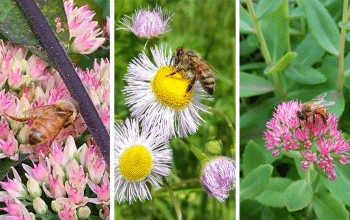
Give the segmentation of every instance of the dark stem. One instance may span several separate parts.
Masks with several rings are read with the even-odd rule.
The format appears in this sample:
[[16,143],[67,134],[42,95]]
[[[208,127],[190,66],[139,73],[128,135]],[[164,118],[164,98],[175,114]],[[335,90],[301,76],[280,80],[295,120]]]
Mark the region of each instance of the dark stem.
[[48,54],[54,65],[54,66],[59,73],[63,80],[72,97],[78,104],[80,112],[93,138],[100,150],[108,166],[109,165],[110,159],[110,137],[93,103],[79,77],[76,72],[65,51],[61,45],[53,30],[51,28],[45,16],[44,16],[34,0],[17,0],[18,5],[20,6],[24,14],[35,34],[39,39],[42,46]]

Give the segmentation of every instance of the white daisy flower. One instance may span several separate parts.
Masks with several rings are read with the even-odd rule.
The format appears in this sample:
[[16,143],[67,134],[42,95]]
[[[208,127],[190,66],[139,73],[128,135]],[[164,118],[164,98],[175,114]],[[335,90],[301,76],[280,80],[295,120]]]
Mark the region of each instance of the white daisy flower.
[[162,177],[168,176],[171,170],[170,164],[172,160],[172,151],[169,146],[169,142],[167,138],[159,132],[157,127],[149,126],[145,127],[140,133],[139,122],[137,119],[132,120],[126,119],[125,123],[115,123],[115,155],[116,159],[115,174],[115,190],[117,202],[127,201],[132,202],[139,198],[139,200],[152,198],[149,190],[146,184],[148,181],[154,187],[159,188]]
[[163,15],[160,7],[155,7],[152,12],[148,9],[143,9],[140,7],[139,9],[135,10],[135,14],[133,14],[132,18],[126,15],[121,19],[124,20],[119,22],[127,27],[121,27],[116,29],[122,29],[130,31],[141,38],[145,38],[149,39],[152,37],[157,37],[162,34],[168,31],[170,21],[171,21],[174,14],[170,14],[170,12],[167,12]]
[[124,79],[128,84],[123,91],[127,94],[126,103],[130,108],[131,116],[142,119],[142,126],[146,126],[150,124],[159,126],[161,131],[170,137],[176,135],[180,137],[185,137],[196,132],[201,121],[204,121],[199,114],[199,110],[206,112],[207,106],[203,105],[200,101],[204,99],[211,100],[204,92],[198,81],[190,92],[185,92],[191,81],[191,76],[182,71],[171,76],[168,76],[177,70],[170,65],[172,54],[171,48],[166,56],[166,47],[163,51],[163,47],[159,48],[155,45],[155,49],[151,48],[151,52],[156,65],[154,65],[143,51],[137,58],[134,58],[128,66],[128,72]]

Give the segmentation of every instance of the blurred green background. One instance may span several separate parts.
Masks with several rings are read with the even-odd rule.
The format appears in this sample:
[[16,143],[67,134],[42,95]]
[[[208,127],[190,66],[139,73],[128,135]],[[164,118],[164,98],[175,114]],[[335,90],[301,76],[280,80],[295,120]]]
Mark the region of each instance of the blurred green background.
[[[161,35],[157,45],[166,45],[174,51],[180,46],[193,49],[200,53],[202,57],[215,67],[221,74],[216,74],[216,88],[213,102],[208,101],[204,102],[207,106],[217,108],[225,114],[235,126],[235,1],[156,1],[115,1],[115,29],[122,24],[118,22],[125,14],[131,17],[138,7],[153,9],[156,5],[161,6],[163,13],[169,11],[174,14],[173,19],[170,23],[171,30]],[[193,183],[174,189],[179,201],[184,219],[235,219],[235,190],[230,190],[230,197],[221,203],[213,197],[206,194],[197,180]],[[143,51],[145,43],[132,33],[124,30],[115,30],[115,112],[116,116],[130,117],[130,113],[125,103],[125,96],[121,91],[126,84],[123,79],[130,61]],[[115,219],[177,219],[174,206],[167,192],[162,192],[153,197],[152,201],[136,202],[130,205],[126,202],[120,204],[115,200]],[[232,138],[226,123],[219,115],[200,113],[206,122],[200,125],[197,133],[188,137],[190,142],[204,152],[206,143],[211,140],[222,140],[222,150],[220,155],[234,157],[234,147],[232,143]],[[179,139],[172,138],[170,145],[173,150],[173,156],[172,171],[167,180],[171,184],[199,177],[199,164],[197,159],[185,144]],[[155,189],[150,187],[151,191]]]

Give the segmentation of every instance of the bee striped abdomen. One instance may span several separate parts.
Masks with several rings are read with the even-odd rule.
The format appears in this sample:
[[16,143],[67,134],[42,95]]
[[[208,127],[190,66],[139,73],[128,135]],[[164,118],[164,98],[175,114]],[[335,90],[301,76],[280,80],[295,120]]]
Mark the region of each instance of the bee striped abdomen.
[[202,86],[204,89],[208,94],[213,95],[213,94],[215,90],[215,80],[211,74],[207,74],[207,75],[202,74],[200,77],[199,81],[201,82]]

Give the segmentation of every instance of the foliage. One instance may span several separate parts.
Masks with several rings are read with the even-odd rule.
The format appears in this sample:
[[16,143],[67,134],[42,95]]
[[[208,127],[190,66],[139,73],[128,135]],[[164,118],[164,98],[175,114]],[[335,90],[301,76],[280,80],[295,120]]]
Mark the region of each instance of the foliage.
[[[221,73],[216,76],[216,88],[213,102],[205,101],[206,105],[220,110],[227,116],[233,125],[235,121],[235,58],[234,54],[235,48],[235,1],[201,1],[200,5],[196,0],[187,1],[119,1],[115,2],[115,22],[116,28],[122,24],[118,23],[125,14],[131,17],[138,7],[153,9],[156,5],[161,6],[163,12],[167,10],[175,14],[170,24],[171,30],[161,35],[157,44],[158,46],[167,44],[173,51],[180,46],[196,50]],[[193,183],[176,187],[172,187],[179,202],[184,219],[235,219],[235,191],[231,190],[229,199],[221,203],[204,192],[198,180],[199,174],[199,162],[186,145],[178,138],[172,138],[170,143],[173,153],[172,173],[167,178],[169,185],[194,178]],[[122,91],[126,84],[123,79],[130,61],[144,50],[145,43],[132,33],[124,30],[115,30],[115,116],[117,121],[131,115],[125,103],[125,95]],[[151,201],[137,202],[132,204],[115,202],[115,219],[176,219],[175,209],[168,192],[161,187],[161,192],[151,189],[153,198]],[[222,140],[222,148],[221,155],[229,156],[234,158],[234,147],[232,143],[232,138],[227,125],[222,118],[215,114],[200,113],[205,122],[200,125],[197,133],[187,138],[190,142],[204,152],[206,143],[211,140]]]
[[[334,114],[339,120],[339,128],[342,132],[342,136],[348,139],[350,130],[350,119],[348,114],[350,102],[349,89],[349,69],[350,49],[345,42],[349,40],[349,34],[345,34],[349,17],[343,18],[343,1],[338,0],[332,1],[314,0],[316,1],[261,0],[253,2],[254,14],[248,10],[251,0],[241,4],[240,9],[240,86],[240,153],[242,173],[241,178],[241,209],[240,214],[243,219],[255,219],[267,216],[272,219],[349,219],[350,204],[347,193],[349,188],[349,165],[342,166],[337,162],[335,168],[337,176],[337,181],[329,181],[315,170],[311,170],[311,181],[305,181],[305,170],[300,169],[300,159],[294,159],[282,154],[276,157],[271,157],[271,151],[266,150],[262,132],[266,130],[266,124],[271,118],[275,106],[282,101],[296,100],[306,102],[322,93],[328,93],[327,100],[337,102],[334,106],[328,108],[329,112]],[[255,179],[251,178],[252,174],[263,169],[268,165],[274,166],[272,172],[268,173],[259,172]]]

